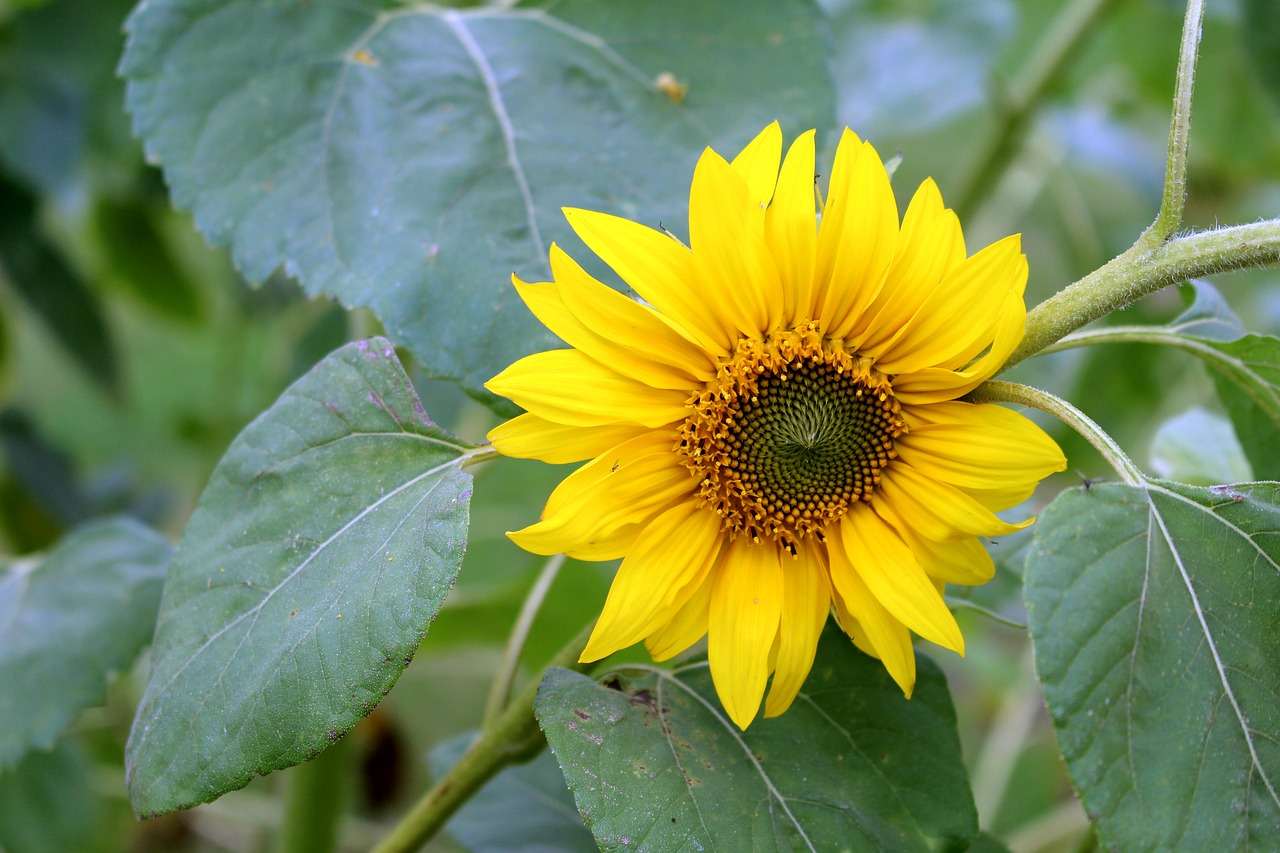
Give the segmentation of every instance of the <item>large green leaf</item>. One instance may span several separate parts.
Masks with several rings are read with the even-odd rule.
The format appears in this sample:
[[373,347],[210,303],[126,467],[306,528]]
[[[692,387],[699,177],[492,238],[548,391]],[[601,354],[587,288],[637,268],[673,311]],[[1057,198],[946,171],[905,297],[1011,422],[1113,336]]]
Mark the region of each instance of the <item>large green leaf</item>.
[[1104,844],[1116,850],[1280,850],[1280,532],[1280,483],[1260,483],[1204,488],[1151,481],[1142,487],[1115,484],[1062,493],[1040,518],[1026,573],[1027,607],[1038,670],[1067,767]]
[[83,709],[104,701],[108,675],[130,666],[152,633],[170,547],[163,536],[130,519],[115,519],[84,525],[66,537],[42,558],[27,558],[0,569],[0,719],[0,770],[12,764],[29,748],[49,749]]
[[[544,277],[549,243],[573,239],[558,209],[566,205],[606,210],[654,225],[682,222],[692,167],[702,146],[711,143],[730,154],[776,117],[790,134],[832,124],[832,100],[819,14],[809,0],[611,3],[575,0],[528,6],[457,9],[375,0],[152,0],[132,15],[122,70],[129,80],[128,105],[151,157],[163,164],[176,204],[194,211],[198,227],[216,244],[230,244],[239,267],[253,281],[282,266],[312,291],[376,310],[393,338],[409,347],[433,375],[460,380],[471,391],[517,357],[555,344],[514,295],[509,276]],[[664,73],[688,89],[684,100],[664,93],[656,82]]]
[[837,631],[827,630],[815,666],[793,707],[780,717],[756,721],[744,734],[726,717],[716,697],[705,662],[670,671],[648,666],[628,667],[601,683],[566,670],[551,670],[545,678],[534,708],[581,812],[602,849],[775,851],[779,850],[965,850],[978,833],[976,814],[961,759],[953,709],[942,672],[923,655],[914,698],[906,700],[878,662],[860,653]]
[[165,586],[154,645],[152,671],[127,747],[126,767],[135,812],[148,815],[205,802],[247,783],[252,776],[308,760],[375,708],[409,662],[455,578],[465,545],[471,477],[461,469],[472,449],[431,423],[387,340],[375,339],[345,346],[322,361],[240,434],[216,469],[182,539]]

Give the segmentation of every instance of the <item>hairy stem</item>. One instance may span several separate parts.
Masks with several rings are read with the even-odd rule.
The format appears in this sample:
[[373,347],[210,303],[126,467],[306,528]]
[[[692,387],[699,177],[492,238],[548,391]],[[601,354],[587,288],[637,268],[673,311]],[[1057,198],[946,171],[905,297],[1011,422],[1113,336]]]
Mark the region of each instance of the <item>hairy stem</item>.
[[1193,278],[1252,267],[1277,265],[1280,261],[1280,218],[1262,222],[1195,233],[1148,248],[1141,242],[1102,267],[1051,297],[1028,313],[1024,339],[1002,368],[1006,370],[1021,361],[1044,350],[1076,330],[1167,286]]
[[[372,853],[411,853],[419,848],[443,827],[448,818],[481,787],[504,767],[534,757],[546,744],[533,711],[533,706],[542,677],[543,669],[489,726],[484,729],[459,760],[409,811]],[[586,672],[595,664],[579,664],[577,660],[594,626],[589,624],[555,656],[548,666],[560,666]]]
[[1001,98],[996,126],[985,140],[972,164],[959,181],[957,190],[948,194],[955,200],[954,209],[962,221],[967,220],[995,186],[999,176],[1014,158],[1036,109],[1067,69],[1086,38],[1120,0],[1075,0],[1058,14],[1031,52],[1027,63]]
[[986,381],[964,399],[977,403],[1007,402],[1030,406],[1054,416],[1075,430],[1091,444],[1116,472],[1123,481],[1131,485],[1141,485],[1146,479],[1139,468],[1133,463],[1111,436],[1089,418],[1069,403],[1047,392],[1020,384],[998,381]]
[[1186,195],[1186,179],[1193,87],[1204,13],[1204,0],[1189,0],[1181,39],[1167,152],[1165,179],[1160,210],[1155,221],[1138,240],[1139,245],[1153,247],[1167,241],[1181,224]]
[[1189,0],[1184,21],[1176,78],[1161,206],[1156,218],[1130,249],[1034,308],[1028,315],[1025,338],[1002,369],[1008,368],[1055,343],[1068,334],[1159,289],[1199,276],[1280,262],[1280,220],[1197,233],[1174,239],[1184,211],[1192,97],[1205,0]]

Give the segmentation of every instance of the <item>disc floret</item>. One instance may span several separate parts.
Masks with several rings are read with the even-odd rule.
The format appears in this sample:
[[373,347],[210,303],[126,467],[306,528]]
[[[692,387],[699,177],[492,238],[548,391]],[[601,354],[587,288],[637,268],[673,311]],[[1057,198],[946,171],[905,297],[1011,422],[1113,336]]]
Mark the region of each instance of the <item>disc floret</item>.
[[817,536],[858,501],[870,501],[882,471],[896,455],[893,442],[907,430],[889,380],[871,366],[870,360],[848,352],[840,340],[824,340],[813,322],[777,331],[762,339],[740,339],[733,354],[720,364],[716,377],[689,398],[690,414],[681,426],[678,452],[697,480],[699,499],[718,513],[729,536],[779,543],[794,554],[803,538]]

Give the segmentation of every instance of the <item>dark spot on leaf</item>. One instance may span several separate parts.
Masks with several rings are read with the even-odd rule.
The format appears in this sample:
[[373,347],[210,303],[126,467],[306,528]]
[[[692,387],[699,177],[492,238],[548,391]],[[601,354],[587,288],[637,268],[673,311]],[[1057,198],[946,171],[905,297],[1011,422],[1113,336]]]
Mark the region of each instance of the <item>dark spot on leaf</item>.
[[592,720],[592,716],[588,713],[580,709],[575,709],[574,714],[584,721]]
[[657,705],[656,698],[652,692],[646,689],[641,689],[631,696],[629,701],[633,705],[644,705],[654,710],[657,710]]

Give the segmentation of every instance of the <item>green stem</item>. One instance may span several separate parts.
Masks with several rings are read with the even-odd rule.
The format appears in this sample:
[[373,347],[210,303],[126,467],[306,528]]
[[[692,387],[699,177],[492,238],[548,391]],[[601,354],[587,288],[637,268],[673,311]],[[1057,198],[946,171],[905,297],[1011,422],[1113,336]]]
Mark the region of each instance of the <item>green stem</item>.
[[1049,91],[1065,72],[1086,38],[1107,13],[1119,4],[1120,0],[1076,0],[1058,14],[1032,51],[1029,60],[1001,99],[997,124],[984,142],[972,164],[959,181],[957,190],[948,194],[954,199],[954,208],[961,221],[966,221],[994,187],[1000,175],[1012,161],[1024,138],[1032,116]]
[[547,561],[527,596],[511,632],[498,670],[492,682],[481,727],[487,729],[506,707],[514,684],[522,651],[535,618],[549,590],[565,561],[565,555],[561,554],[552,557]]
[[352,734],[334,743],[309,762],[290,770],[279,847],[280,853],[324,853],[335,850],[340,824],[345,811],[353,767]]
[[[543,670],[478,737],[454,766],[409,811],[372,853],[410,853],[417,850],[441,828],[452,814],[506,765],[530,759],[546,744],[532,709],[542,678]],[[595,664],[581,664],[577,661],[594,625],[588,625],[562,649],[548,665],[566,667],[582,672],[590,670]]]
[[1131,485],[1141,485],[1147,479],[1112,438],[1093,421],[1069,403],[1047,392],[1020,384],[998,381],[986,381],[964,399],[977,403],[1008,402],[1033,407],[1054,416],[1075,430],[1091,444],[1117,473],[1123,481]]
[[1155,221],[1139,238],[1138,245],[1151,248],[1167,241],[1181,224],[1186,198],[1186,179],[1192,98],[1196,65],[1204,12],[1204,0],[1189,0],[1185,17],[1178,62],[1166,162],[1166,172],[1160,210]]
[[1280,263],[1280,218],[1262,222],[1195,233],[1148,248],[1140,242],[1102,267],[1051,297],[1028,313],[1024,339],[1005,364],[1002,371],[1058,342],[1072,332],[1137,300],[1164,287],[1198,277],[1258,266],[1273,266]]
[[461,456],[461,467],[464,468],[500,457],[500,455],[492,445],[485,445],[472,448]]
[[1186,178],[1192,98],[1198,49],[1204,13],[1204,0],[1189,0],[1180,44],[1161,205],[1156,218],[1130,249],[1036,307],[1028,314],[1025,338],[1002,369],[1008,368],[1050,346],[1072,332],[1163,287],[1195,277],[1252,266],[1275,264],[1280,257],[1280,220],[1197,233],[1178,239],[1172,239],[1182,220],[1186,195]]

